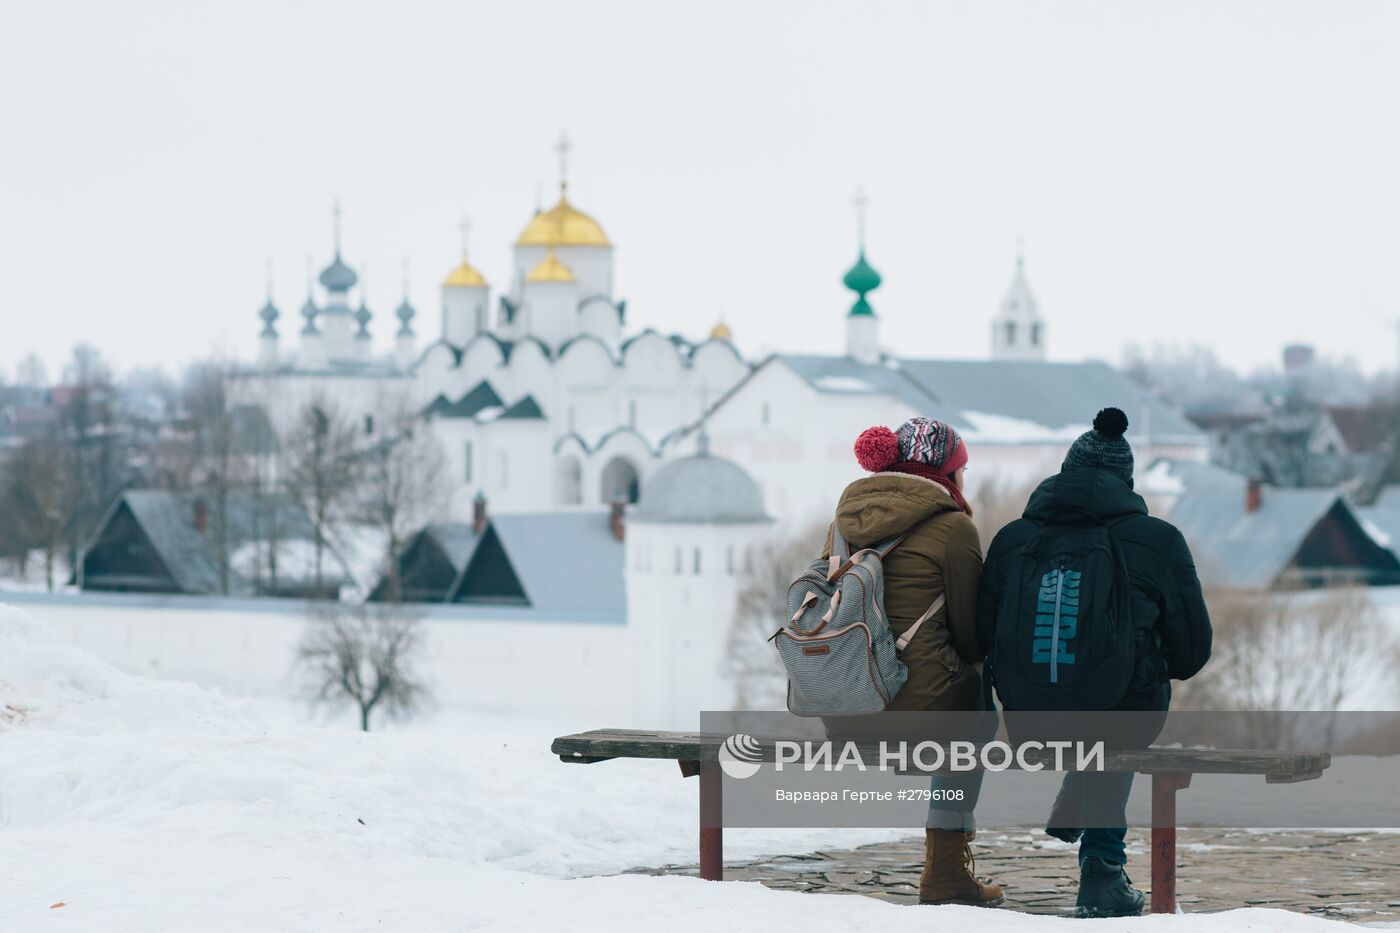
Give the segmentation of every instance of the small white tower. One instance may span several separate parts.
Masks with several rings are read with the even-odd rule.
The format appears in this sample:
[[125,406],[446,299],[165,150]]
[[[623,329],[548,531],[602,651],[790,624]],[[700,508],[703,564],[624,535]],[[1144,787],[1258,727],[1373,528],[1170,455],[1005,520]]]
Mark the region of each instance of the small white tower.
[[633,649],[634,727],[690,730],[698,727],[701,711],[732,709],[735,690],[722,669],[742,576],[753,559],[753,551],[773,522],[763,509],[762,493],[753,479],[737,464],[710,455],[702,435],[699,454],[665,464],[642,486],[639,504],[629,519],[625,538],[629,633]]
[[360,363],[369,363],[372,355],[372,337],[368,328],[373,315],[367,307],[366,286],[366,278],[362,270],[359,278],[360,288],[360,307],[353,313],[357,328],[354,338],[353,358]]
[[405,260],[403,291],[403,299],[394,313],[401,323],[396,334],[395,351],[395,367],[402,372],[408,371],[414,363],[417,353],[416,336],[411,323],[417,313],[409,302],[407,261]]
[[468,262],[468,236],[470,229],[469,219],[462,219],[462,260],[448,275],[442,285],[442,339],[454,346],[461,347],[474,336],[488,329],[488,316],[489,288],[484,276]]
[[554,248],[550,247],[543,258],[528,274],[523,291],[525,323],[525,333],[536,337],[552,348],[557,348],[578,333],[577,281],[571,269],[557,258]]
[[1015,273],[997,314],[992,323],[992,358],[1002,360],[1044,360],[1046,355],[1045,346],[1045,325],[1039,311],[1038,304],[1029,287],[1024,271],[1024,257],[1022,249],[1018,243]]
[[265,371],[275,370],[279,364],[279,336],[275,326],[276,320],[280,317],[280,313],[273,303],[271,280],[271,271],[269,267],[266,303],[259,311],[259,316],[264,325],[259,335],[259,367]]
[[308,282],[308,292],[306,301],[299,312],[306,321],[301,331],[297,365],[299,369],[316,370],[325,368],[327,363],[322,334],[316,322],[321,310],[314,303],[310,280]]
[[859,254],[856,262],[843,278],[843,285],[857,293],[857,299],[847,314],[847,355],[860,363],[871,365],[879,363],[880,358],[878,319],[865,295],[879,287],[882,281],[879,274],[867,261],[864,254],[865,240],[865,207],[867,200],[863,193],[858,191],[854,202],[856,206],[858,219]]
[[333,362],[356,361],[354,333],[355,315],[349,305],[348,291],[358,283],[358,275],[341,259],[340,206],[338,200],[334,207],[335,254],[332,262],[320,273],[318,280],[327,292],[326,304],[317,317],[317,327],[321,335],[323,352],[327,360]]

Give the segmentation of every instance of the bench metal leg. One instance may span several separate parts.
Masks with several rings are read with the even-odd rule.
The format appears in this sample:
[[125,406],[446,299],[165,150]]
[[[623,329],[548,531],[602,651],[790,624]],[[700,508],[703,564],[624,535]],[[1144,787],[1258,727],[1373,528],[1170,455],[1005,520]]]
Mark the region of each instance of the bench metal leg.
[[722,801],[721,772],[717,761],[707,761],[679,760],[678,764],[684,778],[699,775],[699,873],[703,880],[723,880]]
[[1152,777],[1152,859],[1151,910],[1153,914],[1175,913],[1177,909],[1176,896],[1176,829],[1177,825],[1176,792],[1190,785],[1191,774],[1156,773]]
[[699,867],[701,879],[718,881],[723,879],[722,800],[721,772],[717,761],[702,761],[699,778],[700,790]]

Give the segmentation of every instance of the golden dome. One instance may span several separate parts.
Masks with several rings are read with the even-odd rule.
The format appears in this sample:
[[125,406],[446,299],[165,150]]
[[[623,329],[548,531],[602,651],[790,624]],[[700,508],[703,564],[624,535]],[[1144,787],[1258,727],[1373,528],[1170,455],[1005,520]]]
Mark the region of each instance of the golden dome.
[[549,282],[570,283],[575,281],[575,277],[571,270],[561,261],[557,257],[551,244],[545,256],[530,272],[526,278],[527,283]]
[[710,338],[718,340],[731,341],[733,336],[732,332],[728,325],[722,321],[717,323],[710,333]]
[[516,242],[516,246],[611,246],[610,242],[600,225],[591,217],[573,207],[561,191],[560,200],[553,208],[537,213],[522,232]]
[[487,287],[487,283],[482,274],[464,259],[461,263],[451,271],[443,282],[444,286],[467,287]]

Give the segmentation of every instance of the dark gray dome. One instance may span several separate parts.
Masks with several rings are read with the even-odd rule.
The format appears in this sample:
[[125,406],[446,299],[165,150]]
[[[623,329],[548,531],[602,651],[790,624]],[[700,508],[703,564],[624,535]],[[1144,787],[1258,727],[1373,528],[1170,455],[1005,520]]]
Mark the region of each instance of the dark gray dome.
[[332,263],[321,272],[318,279],[321,285],[330,291],[341,292],[347,291],[357,283],[358,277],[354,271],[343,262],[339,253],[337,252]]
[[743,468],[730,461],[702,453],[665,464],[643,485],[640,502],[631,516],[632,521],[647,523],[727,524],[766,522],[771,520],[764,510],[762,493],[757,484]]

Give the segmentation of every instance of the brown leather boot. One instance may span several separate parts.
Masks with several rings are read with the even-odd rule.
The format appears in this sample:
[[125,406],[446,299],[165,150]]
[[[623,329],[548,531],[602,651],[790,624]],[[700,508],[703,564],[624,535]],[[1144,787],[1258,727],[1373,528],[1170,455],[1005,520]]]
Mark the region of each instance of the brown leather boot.
[[975,875],[975,862],[968,843],[974,838],[974,833],[933,829],[926,829],[925,862],[919,885],[919,903],[924,904],[959,904],[992,907],[1000,905],[1004,899],[1002,886],[996,884],[979,882]]

